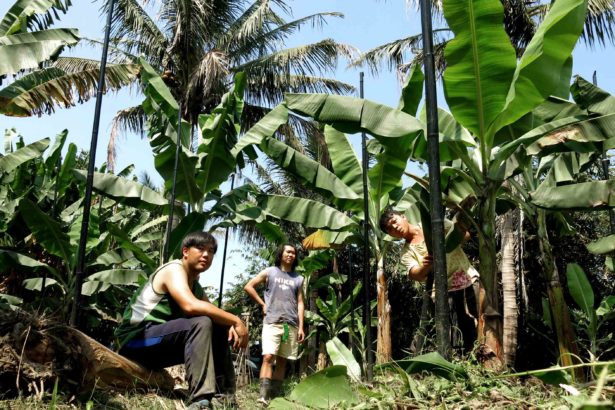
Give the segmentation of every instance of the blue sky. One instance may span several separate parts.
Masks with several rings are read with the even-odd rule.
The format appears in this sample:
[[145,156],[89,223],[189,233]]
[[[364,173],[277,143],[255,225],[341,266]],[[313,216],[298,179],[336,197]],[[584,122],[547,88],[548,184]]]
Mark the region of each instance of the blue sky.
[[[417,11],[406,7],[405,1],[347,0],[288,0],[295,18],[318,12],[331,11],[342,12],[346,18],[331,18],[321,32],[305,27],[289,42],[289,46],[304,44],[326,38],[332,38],[364,51],[396,39],[419,33],[421,29]],[[82,149],[89,149],[94,109],[94,100],[70,109],[58,109],[55,114],[38,118],[15,118],[0,116],[0,131],[14,127],[30,142],[46,137],[53,137],[66,127],[69,131],[69,140]],[[594,50],[590,50],[580,43],[575,51],[573,74],[579,74],[591,81],[593,70],[597,71],[599,85],[611,93],[615,93],[615,46],[611,45],[606,48],[598,47]],[[74,5],[55,27],[77,27],[83,37],[102,39],[105,21],[99,15],[99,2],[92,3],[88,0],[73,0]],[[154,169],[150,146],[137,135],[128,135],[121,139],[118,150],[117,171],[130,164],[134,164],[139,175],[142,170],[147,172],[157,181],[161,181]],[[99,166],[105,160],[111,120],[117,110],[141,103],[141,96],[131,94],[128,89],[118,93],[106,95],[103,100],[96,162]],[[394,73],[383,70],[376,79],[366,72],[365,87],[365,97],[378,102],[396,106],[400,92],[400,86]],[[345,62],[341,62],[340,67],[332,76],[338,79],[359,86],[359,70],[345,68]],[[218,287],[221,254],[203,282]],[[73,55],[100,58],[100,52],[78,47],[73,51]],[[240,262],[235,261],[236,257],[231,257],[227,266],[227,273],[241,269]],[[14,0],[3,0],[0,6],[0,15],[4,15]],[[233,240],[229,250],[240,248]],[[443,105],[443,97],[439,95],[439,105]],[[434,28],[440,27],[440,23],[434,22]]]

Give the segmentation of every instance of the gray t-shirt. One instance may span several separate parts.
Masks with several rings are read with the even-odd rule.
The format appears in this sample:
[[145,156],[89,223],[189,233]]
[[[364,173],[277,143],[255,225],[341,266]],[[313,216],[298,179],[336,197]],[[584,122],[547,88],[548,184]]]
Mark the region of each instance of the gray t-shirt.
[[287,323],[296,327],[298,326],[298,313],[297,304],[298,306],[297,296],[303,282],[303,277],[294,272],[285,272],[274,266],[266,269],[267,279],[267,286],[265,292],[265,303],[267,306],[267,311],[263,323],[270,324]]

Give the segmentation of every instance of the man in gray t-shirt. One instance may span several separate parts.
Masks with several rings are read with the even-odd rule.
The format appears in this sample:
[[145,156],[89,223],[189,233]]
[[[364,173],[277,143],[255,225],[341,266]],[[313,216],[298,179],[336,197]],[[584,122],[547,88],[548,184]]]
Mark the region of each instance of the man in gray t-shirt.
[[[293,245],[285,244],[278,249],[275,266],[264,269],[255,277],[248,282],[244,288],[250,297],[262,306],[264,317],[262,337],[262,347],[263,361],[260,373],[260,381],[261,385],[259,401],[266,404],[270,398],[278,394],[284,377],[287,359],[296,360],[298,351],[298,343],[302,343],[305,337],[303,326],[304,316],[303,278],[294,271],[298,262],[296,254],[296,249]],[[258,294],[254,286],[266,283],[265,297],[264,301]],[[275,371],[272,369],[275,360]]]

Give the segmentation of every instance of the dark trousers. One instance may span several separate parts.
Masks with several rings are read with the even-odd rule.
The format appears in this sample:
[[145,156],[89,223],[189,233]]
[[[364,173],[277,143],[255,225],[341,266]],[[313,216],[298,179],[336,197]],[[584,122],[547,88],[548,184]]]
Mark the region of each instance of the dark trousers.
[[471,351],[477,338],[478,301],[479,281],[476,281],[473,285],[461,290],[449,292],[449,306],[451,315],[452,333],[452,342],[453,348],[459,349],[463,349],[462,353],[467,353]]
[[151,369],[158,369],[178,364],[184,363],[186,371],[186,377],[189,387],[189,401],[197,401],[208,397],[217,392],[224,393],[234,392],[235,386],[235,378],[233,364],[227,339],[228,335],[228,328],[214,324],[208,316],[200,316],[172,320],[164,324],[149,325],[145,329],[143,339],[134,339],[130,341],[120,350],[121,354]]

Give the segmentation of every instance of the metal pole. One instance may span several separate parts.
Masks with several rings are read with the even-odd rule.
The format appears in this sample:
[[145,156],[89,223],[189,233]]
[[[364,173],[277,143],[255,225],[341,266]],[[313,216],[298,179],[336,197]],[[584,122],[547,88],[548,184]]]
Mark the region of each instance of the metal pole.
[[[369,166],[368,159],[368,155],[366,145],[366,134],[362,131],[362,167],[364,202],[364,211],[363,232],[364,236],[363,257],[363,269],[364,303],[363,309],[364,313],[364,318],[366,333],[366,360],[367,364],[366,373],[367,382],[371,382],[373,378],[373,368],[374,360],[372,347],[371,324],[370,299],[369,284],[369,259],[370,255],[369,250],[369,222],[368,185],[367,174]],[[360,71],[360,97],[364,99],[364,73]]]
[[109,0],[109,8],[106,25],[101,59],[100,70],[97,92],[89,158],[88,170],[84,200],[84,206],[76,268],[74,298],[69,324],[76,327],[78,326],[81,303],[81,291],[84,278],[84,264],[90,213],[93,181],[95,166],[95,159],[99,127],[101,107],[103,94],[105,87],[105,79],[108,48],[112,18],[115,0]]
[[443,357],[448,359],[450,355],[450,322],[448,300],[448,290],[444,241],[443,210],[441,201],[440,178],[439,139],[435,66],[433,52],[433,38],[431,10],[431,0],[421,0],[421,15],[425,78],[427,125],[427,135],[429,154],[430,205],[432,236],[432,248],[435,286],[436,290],[436,330],[438,350]]
[[[229,228],[227,227],[225,231],[225,236],[223,254],[220,284],[219,291],[218,305],[221,309],[222,307],[223,283],[224,282],[225,268],[227,251],[228,243],[228,238]],[[235,175],[231,173],[231,192],[234,188],[234,179]]]
[[[601,162],[604,180],[610,180],[610,175],[609,171],[610,161],[605,151],[602,154],[602,158]],[[608,212],[609,213],[610,225],[611,234],[615,234],[615,213],[611,207]],[[593,73],[593,84],[597,87],[597,74],[595,70]]]
[[176,184],[178,165],[181,148],[181,134],[182,112],[182,106],[179,102],[177,132],[176,145],[176,149],[172,183],[171,195],[169,203],[169,215],[166,228],[166,236],[163,251],[163,262],[167,262],[169,258],[169,250],[173,218],[175,205],[176,191]]

